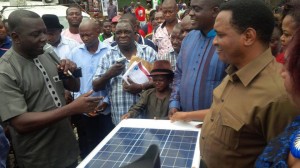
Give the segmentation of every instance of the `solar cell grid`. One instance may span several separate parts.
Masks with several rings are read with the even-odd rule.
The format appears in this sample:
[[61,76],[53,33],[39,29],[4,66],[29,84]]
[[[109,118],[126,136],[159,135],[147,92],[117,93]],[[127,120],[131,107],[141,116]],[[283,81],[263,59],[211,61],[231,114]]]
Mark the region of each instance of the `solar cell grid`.
[[113,136],[98,152],[90,161],[85,167],[88,168],[117,168],[121,166],[126,165],[137,159],[142,156],[151,144],[157,144],[160,149],[160,154],[161,164],[162,168],[177,168],[191,167],[197,141],[198,134],[199,132],[195,131],[173,130],[162,129],[142,128],[121,127]]

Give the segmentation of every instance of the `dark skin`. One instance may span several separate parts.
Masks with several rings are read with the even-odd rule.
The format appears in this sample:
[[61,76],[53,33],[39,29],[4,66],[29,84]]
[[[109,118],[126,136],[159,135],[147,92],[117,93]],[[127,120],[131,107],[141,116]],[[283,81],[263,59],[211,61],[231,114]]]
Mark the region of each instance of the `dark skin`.
[[100,33],[97,24],[93,20],[89,20],[85,22],[81,24],[80,24],[79,28],[79,32],[80,36],[88,51],[93,54],[98,50],[99,42],[98,37]]
[[[129,23],[124,21],[123,22],[119,22],[116,27],[116,33],[115,38],[121,52],[126,58],[128,60],[130,60],[133,55],[136,55],[137,51],[136,46],[134,41],[134,37],[135,35],[133,26]],[[93,90],[98,91],[102,89],[105,89],[105,87],[107,83],[112,78],[121,74],[125,69],[125,65],[120,63],[116,63],[100,78],[98,78],[93,81]],[[131,83],[130,85],[124,83],[123,87],[124,91],[135,94],[140,92],[143,90],[142,89],[141,85],[135,83]]]
[[174,0],[165,0],[163,4],[162,5],[162,10],[165,20],[166,24],[166,28],[168,32],[168,34],[171,34],[172,31],[174,26],[178,23],[178,21],[176,17],[177,15],[178,9],[176,3],[176,1]]
[[[214,6],[210,4],[208,0],[191,0],[191,10],[189,14],[191,18],[191,21],[192,29],[199,30],[205,35],[212,29],[213,29],[214,22],[217,15],[219,11],[219,8]],[[171,118],[174,122],[176,117],[172,117],[172,115],[176,113],[180,109],[172,108],[169,111],[169,118]],[[206,113],[205,111],[204,114]],[[205,115],[201,116],[202,117]]]
[[[172,82],[173,81],[172,78],[169,78],[165,75],[154,75],[153,77],[152,75],[153,83],[156,89],[155,93],[157,98],[162,100],[163,99],[168,95],[170,94],[171,90],[171,88],[169,86]],[[132,117],[133,116],[129,113],[126,113],[120,118],[125,119]]]
[[48,29],[47,32],[47,42],[52,45],[52,46],[57,47],[61,40],[61,35],[60,35],[62,30],[60,29]]
[[[99,42],[98,37],[100,33],[97,23],[92,20],[88,20],[88,21],[81,23],[79,27],[79,33],[83,42],[85,45],[88,51],[93,54],[98,50]],[[89,116],[92,117],[97,115],[97,112],[100,108],[103,112],[106,109],[107,105],[106,103],[102,103],[101,105],[96,107],[93,111],[93,112],[88,113]]]
[[[137,93],[141,92],[142,90],[152,88],[153,86],[153,85],[152,81],[145,83],[142,85],[140,85],[136,84],[129,79],[128,82],[129,82],[131,86],[132,85],[131,87],[135,87],[132,89],[136,91],[137,92],[131,92],[133,91],[129,90],[129,92],[134,94]],[[123,17],[119,20],[123,21],[122,20],[126,22],[130,22],[133,25],[135,33],[134,34],[134,39],[137,43],[138,42],[140,35],[139,37],[138,31],[140,27],[139,28],[139,23],[138,23],[136,18],[135,17],[130,19],[125,17],[124,19]],[[125,85],[125,89],[130,89],[130,88],[126,87],[128,86],[124,84]]]
[[7,36],[7,32],[4,24],[0,19],[0,44],[3,44],[4,43]]
[[[60,108],[53,109],[53,110],[38,112],[26,112],[13,118],[9,120],[10,124],[17,132],[21,134],[25,134],[40,130],[44,128],[65,118],[75,114],[79,114],[85,111],[90,111],[94,109],[97,105],[100,99],[99,97],[88,97],[93,93],[90,91],[69,104]],[[47,39],[46,34],[46,28],[42,19],[40,18],[22,18],[22,22],[19,24],[18,28],[12,31],[11,35],[13,42],[13,49],[19,54],[25,58],[29,60],[35,58],[39,55],[43,53],[43,47],[45,44]],[[72,72],[76,68],[76,64],[68,60],[62,60],[57,68],[67,74],[67,70]],[[69,79],[63,82],[67,88],[71,90],[78,91],[79,89],[79,79]]]
[[80,9],[72,7],[73,8],[69,8],[66,12],[67,14],[66,19],[68,20],[69,26],[69,31],[73,34],[78,34],[79,32],[79,26],[82,21],[82,14],[80,10]]
[[104,39],[110,38],[112,36],[111,31],[112,33],[112,28],[111,23],[106,21],[106,22],[103,23],[103,33]]
[[171,88],[169,87],[173,80],[167,76],[165,75],[156,75],[152,76],[153,83],[156,89],[156,97],[160,98],[158,99],[163,99],[171,92]]

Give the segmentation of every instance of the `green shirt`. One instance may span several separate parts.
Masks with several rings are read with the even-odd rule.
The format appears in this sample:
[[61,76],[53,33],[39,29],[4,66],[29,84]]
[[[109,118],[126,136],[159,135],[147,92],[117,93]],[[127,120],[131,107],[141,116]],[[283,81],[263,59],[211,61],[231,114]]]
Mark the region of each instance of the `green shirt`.
[[[103,33],[101,33],[98,38],[102,43],[105,39],[108,39],[106,38],[105,38]],[[114,35],[112,34],[114,33],[111,33],[111,36],[109,38]]]
[[[3,121],[7,121],[16,116],[29,112],[42,112],[52,110],[61,106],[65,105],[63,83],[58,77],[56,64],[49,55],[40,55],[37,59],[33,60],[26,59],[18,54],[13,49],[9,49],[0,60],[0,114]],[[20,134],[10,127],[13,145],[19,167],[23,168],[24,167],[32,168],[36,167],[51,168],[62,168],[70,165],[76,161],[79,153],[77,142],[68,118],[65,118],[43,129],[33,132],[25,134]],[[50,93],[48,87],[45,76],[41,70],[32,62],[37,60],[41,63],[48,75],[47,79],[51,81],[51,87],[55,93]]]
[[166,119],[168,116],[169,107],[168,109],[169,103],[169,97],[170,99],[171,89],[168,95],[163,99],[160,99],[156,97],[156,93],[155,88],[154,88],[146,90],[142,93],[140,99],[136,104],[132,105],[128,112],[131,113],[132,116],[130,117],[136,117],[141,114],[142,114],[143,118],[152,119],[154,119],[154,117],[157,119]]

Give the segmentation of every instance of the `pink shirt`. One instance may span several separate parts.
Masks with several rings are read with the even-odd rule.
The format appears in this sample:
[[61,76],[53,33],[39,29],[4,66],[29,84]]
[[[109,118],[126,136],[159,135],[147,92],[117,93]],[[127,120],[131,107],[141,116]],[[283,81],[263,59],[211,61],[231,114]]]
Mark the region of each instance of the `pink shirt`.
[[158,28],[152,38],[153,43],[158,47],[158,58],[160,58],[165,55],[171,50],[173,49],[170,39],[170,35],[169,35],[167,30],[165,26],[165,22],[158,27]]
[[73,39],[81,44],[83,44],[83,40],[82,42],[81,38],[79,34],[74,34],[69,31],[69,29],[66,29],[62,31],[61,35],[69,38]]

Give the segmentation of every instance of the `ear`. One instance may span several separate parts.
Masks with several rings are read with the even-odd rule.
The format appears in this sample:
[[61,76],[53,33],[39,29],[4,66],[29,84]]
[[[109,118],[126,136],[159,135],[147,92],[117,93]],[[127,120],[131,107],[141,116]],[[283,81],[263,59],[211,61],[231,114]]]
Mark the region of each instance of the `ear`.
[[12,41],[16,44],[20,44],[20,39],[18,34],[17,33],[13,31],[12,33],[11,31],[11,37]]
[[216,6],[212,8],[212,14],[213,18],[216,18],[218,14],[220,11],[219,7]]
[[257,35],[255,29],[251,28],[248,28],[244,31],[243,36],[244,44],[245,46],[249,46],[253,45],[253,44],[256,40],[257,39]]

